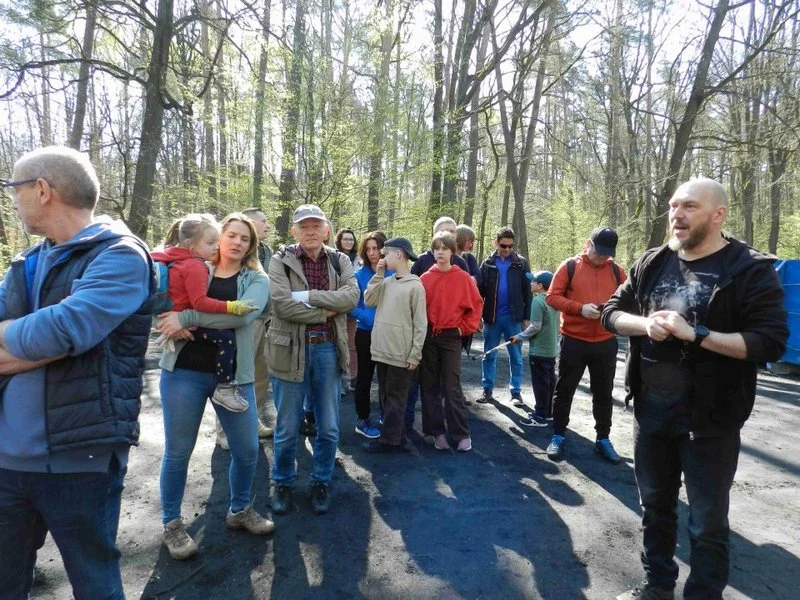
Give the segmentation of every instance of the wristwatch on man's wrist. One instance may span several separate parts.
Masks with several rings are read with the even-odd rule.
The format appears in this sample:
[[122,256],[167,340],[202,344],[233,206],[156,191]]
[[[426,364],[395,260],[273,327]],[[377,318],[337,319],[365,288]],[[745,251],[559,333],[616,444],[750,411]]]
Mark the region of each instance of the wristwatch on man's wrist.
[[710,330],[706,327],[702,325],[698,325],[694,327],[695,337],[693,344],[695,347],[699,347],[704,339],[710,334]]

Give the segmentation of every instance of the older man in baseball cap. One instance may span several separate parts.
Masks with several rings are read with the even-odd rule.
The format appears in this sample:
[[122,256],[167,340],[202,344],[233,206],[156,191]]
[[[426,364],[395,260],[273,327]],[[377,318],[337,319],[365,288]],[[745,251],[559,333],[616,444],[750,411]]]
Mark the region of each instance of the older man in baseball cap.
[[272,476],[275,487],[271,503],[274,514],[284,514],[290,510],[292,489],[296,476],[296,446],[305,395],[312,397],[318,432],[313,444],[311,503],[314,513],[321,514],[330,509],[329,483],[332,476],[339,435],[339,404],[341,375],[348,372],[347,315],[356,305],[360,294],[351,263],[347,256],[323,244],[329,233],[329,224],[321,207],[304,203],[295,210],[291,232],[298,243],[289,245],[274,255],[269,267],[272,319],[267,335],[267,354],[277,415],[274,439],[274,460]]

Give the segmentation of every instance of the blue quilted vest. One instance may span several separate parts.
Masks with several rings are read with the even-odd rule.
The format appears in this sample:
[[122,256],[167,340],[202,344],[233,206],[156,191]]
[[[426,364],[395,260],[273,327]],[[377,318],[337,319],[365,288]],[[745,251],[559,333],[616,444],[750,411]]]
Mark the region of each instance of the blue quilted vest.
[[[144,362],[152,319],[148,300],[96,346],[83,354],[58,360],[46,366],[46,415],[49,452],[56,452],[100,445],[137,445],[139,436],[138,416],[140,411]],[[109,246],[120,241],[115,237],[75,248],[68,259],[53,266],[41,287],[40,308],[56,304],[70,294],[73,281],[79,278],[94,258]],[[27,314],[34,303],[28,302],[26,279],[33,276],[26,272],[26,259],[40,250],[36,245],[11,264],[7,292],[7,315],[12,318]],[[128,236],[147,253],[147,249],[135,236]]]

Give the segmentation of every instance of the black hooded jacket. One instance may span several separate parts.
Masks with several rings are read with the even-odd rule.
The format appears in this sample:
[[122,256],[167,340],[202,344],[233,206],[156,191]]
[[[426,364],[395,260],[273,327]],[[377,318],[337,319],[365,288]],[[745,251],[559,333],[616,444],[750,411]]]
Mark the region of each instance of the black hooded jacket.
[[[693,373],[690,395],[692,409],[691,430],[694,436],[706,436],[741,427],[750,415],[755,400],[757,368],[760,363],[778,360],[784,353],[788,336],[787,315],[784,306],[784,292],[773,266],[775,258],[757,251],[734,238],[726,237],[730,246],[717,283],[710,297],[704,325],[713,331],[724,333],[741,333],[747,349],[747,358],[742,361],[690,345],[690,367]],[[640,315],[651,314],[650,296],[672,251],[667,245],[647,251],[632,267],[628,279],[606,303],[601,317],[603,326],[614,333],[615,314],[619,311]],[[640,365],[642,336],[630,338],[630,355],[626,363],[626,379],[635,402],[641,391]]]

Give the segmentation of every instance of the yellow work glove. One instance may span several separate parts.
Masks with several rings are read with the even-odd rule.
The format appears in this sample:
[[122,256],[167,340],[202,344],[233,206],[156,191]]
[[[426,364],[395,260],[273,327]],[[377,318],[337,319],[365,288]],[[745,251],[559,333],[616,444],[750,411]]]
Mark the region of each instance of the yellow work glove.
[[250,304],[246,302],[237,300],[238,301],[227,301],[227,313],[239,316],[245,315],[257,310],[257,307]]

